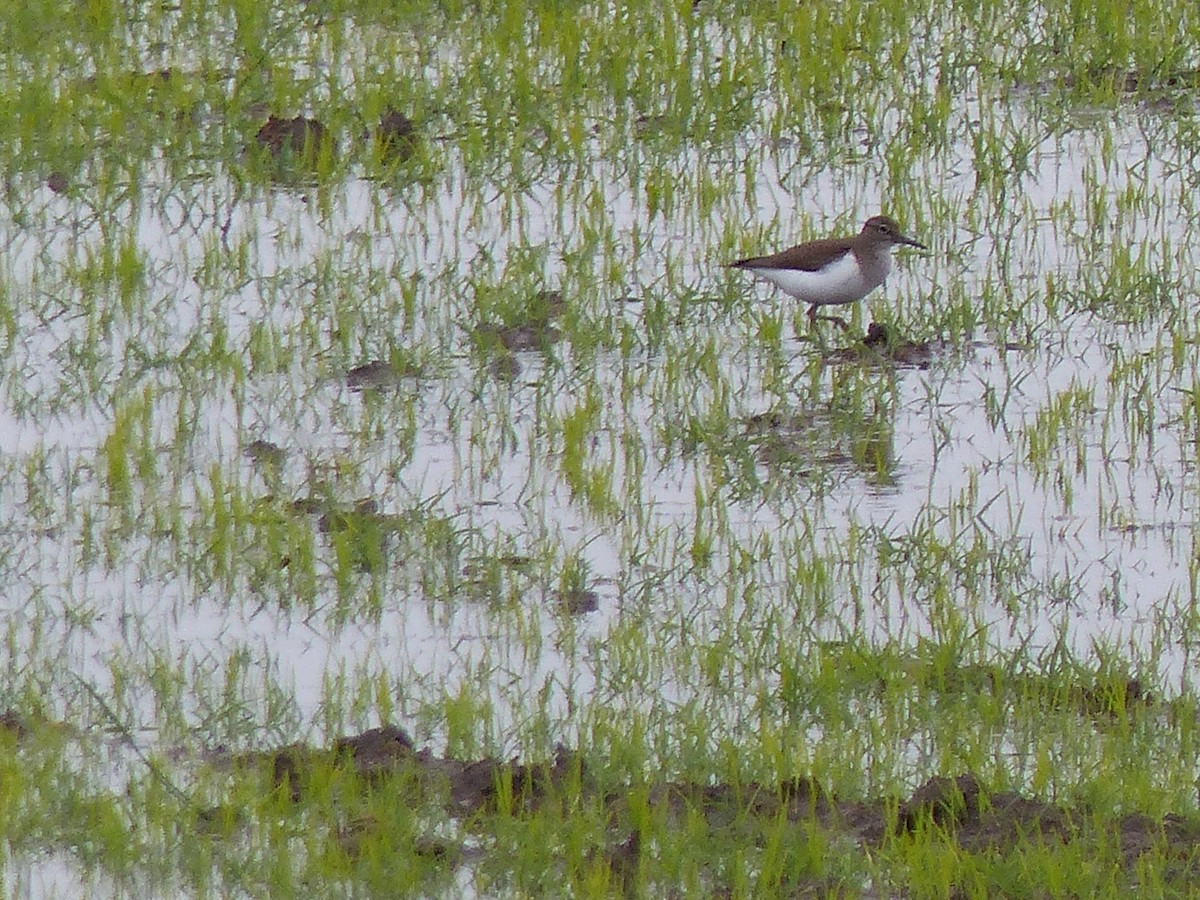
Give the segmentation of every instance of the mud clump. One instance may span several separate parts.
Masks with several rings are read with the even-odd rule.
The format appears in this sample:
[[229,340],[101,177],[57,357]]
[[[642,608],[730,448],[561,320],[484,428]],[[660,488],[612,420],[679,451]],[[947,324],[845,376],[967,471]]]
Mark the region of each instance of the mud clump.
[[8,734],[19,741],[29,737],[32,732],[34,724],[28,716],[10,708],[0,713],[0,733]]
[[391,362],[380,360],[373,360],[350,369],[345,376],[345,382],[351,391],[357,392],[398,388],[405,379],[420,378],[422,372],[420,366],[409,361]]
[[906,368],[927,369],[942,349],[941,343],[934,341],[914,342],[903,337],[893,326],[872,322],[868,328],[867,334],[858,342],[830,352],[827,358],[832,362],[892,366]]
[[897,828],[901,833],[915,830],[921,821],[927,821],[942,827],[948,827],[978,823],[980,816],[980,797],[982,789],[977,779],[972,774],[965,774],[953,779],[945,777],[935,777],[920,788],[900,808]]
[[[304,785],[316,765],[348,766],[368,783],[399,775],[413,778],[430,796],[442,791],[451,814],[468,815],[480,811],[494,812],[507,804],[507,794],[520,808],[533,809],[551,795],[561,793],[569,783],[577,783],[585,775],[581,755],[560,745],[551,761],[524,764],[515,759],[504,761],[492,758],[468,761],[437,755],[427,749],[416,750],[407,732],[396,726],[388,725],[336,740],[330,749],[322,750],[301,744],[292,744],[266,755],[271,764],[272,784],[298,803],[305,797]],[[231,757],[232,764],[253,765],[265,756],[259,752]]]
[[500,325],[493,323],[483,323],[473,330],[472,337],[483,348],[501,347],[505,350],[513,353],[544,350],[561,339],[561,332],[553,326],[532,324]]
[[361,775],[368,776],[391,771],[394,767],[412,759],[414,752],[413,742],[404,730],[395,726],[386,726],[366,731],[358,735],[339,739],[333,746],[334,755],[348,758]]
[[257,145],[266,149],[275,157],[282,157],[287,154],[300,157],[316,154],[322,145],[332,143],[328,129],[321,121],[299,116],[287,119],[270,116],[267,122],[257,132],[255,138]]
[[[494,758],[463,760],[418,748],[404,729],[390,725],[339,739],[326,750],[295,743],[272,753],[229,755],[235,763],[269,765],[272,784],[294,803],[306,799],[306,784],[316,764],[352,770],[368,787],[398,776],[417,791],[414,801],[433,802],[454,818],[479,825],[483,816],[519,817],[547,807],[566,814],[583,802],[598,803],[607,826],[587,858],[608,869],[615,885],[637,886],[647,840],[639,825],[648,808],[652,819],[681,825],[702,818],[710,830],[740,834],[755,820],[765,827],[782,820],[800,827],[819,828],[832,839],[852,841],[869,850],[934,833],[967,853],[1002,854],[1077,844],[1085,852],[1116,852],[1132,879],[1144,854],[1159,854],[1179,862],[1182,877],[1191,878],[1200,849],[1200,823],[1172,814],[1159,819],[1135,813],[1104,819],[1087,806],[1057,804],[1007,791],[992,792],[974,772],[931,778],[905,798],[840,799],[813,777],[800,776],[776,782],[733,783],[674,780],[652,784],[602,787],[578,751],[559,745],[550,759],[532,763]],[[356,856],[365,840],[379,840],[380,823],[370,814],[351,817],[336,829],[336,841],[349,856]],[[417,836],[424,858],[454,864],[466,858],[465,850],[435,836]]]
[[594,612],[599,609],[599,595],[595,591],[584,588],[568,588],[556,592],[555,597],[558,607],[568,616],[579,616]]
[[378,126],[370,133],[382,158],[393,163],[402,163],[414,157],[421,148],[421,137],[415,124],[408,116],[392,107],[381,116]]
[[246,147],[245,157],[256,162],[264,176],[281,185],[309,184],[320,172],[325,164],[337,158],[337,146],[327,126],[319,120],[297,115],[293,118],[280,118],[273,115],[259,129],[250,145]]
[[548,350],[562,338],[562,331],[553,324],[561,318],[568,308],[560,290],[543,290],[535,293],[516,309],[508,309],[500,322],[490,321],[481,322],[470,329],[470,336],[477,348],[484,352],[493,352],[498,349],[512,353]]

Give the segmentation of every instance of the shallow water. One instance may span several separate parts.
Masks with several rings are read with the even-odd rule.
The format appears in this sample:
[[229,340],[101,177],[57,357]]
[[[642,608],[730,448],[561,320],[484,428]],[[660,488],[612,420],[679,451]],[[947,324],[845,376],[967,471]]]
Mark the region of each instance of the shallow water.
[[[1097,642],[1154,669],[1167,686],[1187,679],[1193,598],[1194,450],[1181,418],[1196,376],[1193,201],[1186,165],[1192,151],[1155,110],[1137,109],[1035,143],[998,203],[978,185],[970,104],[952,151],[918,158],[916,189],[892,210],[932,251],[903,255],[888,286],[864,303],[860,324],[883,317],[914,336],[946,337],[952,345],[929,369],[815,368],[800,309],[721,265],[742,247],[856,225],[888,204],[884,164],[814,169],[801,146],[749,137],[736,148],[688,150],[665,162],[650,142],[584,167],[547,165],[521,193],[465,175],[450,151],[442,178],[428,189],[391,189],[361,179],[329,192],[276,188],[241,199],[225,176],[177,185],[150,171],[133,200],[95,214],[86,199],[28,185],[4,219],[6,288],[17,311],[2,369],[3,551],[11,654],[65,686],[78,676],[105,692],[119,669],[143,725],[155,723],[154,659],[183,671],[217,673],[242,666],[238,691],[252,721],[265,721],[277,686],[291,706],[284,731],[371,723],[369,710],[332,712],[324,697],[332,678],[384,675],[422,740],[445,741],[436,704],[460,682],[491,695],[491,737],[508,741],[531,704],[564,736],[575,728],[579,700],[603,695],[614,708],[697,699],[732,723],[743,715],[737,693],[709,695],[699,650],[791,621],[780,646],[859,636],[907,645],[964,620],[986,646],[1042,652],[1060,639],[1086,658]],[[288,598],[288,578],[273,579],[249,529],[236,533],[228,571],[208,557],[214,497],[260,497],[274,488],[287,500],[325,490],[345,504],[369,495],[385,513],[446,517],[461,543],[444,561],[422,545],[338,586],[328,538],[313,537],[318,587],[313,598]],[[881,479],[840,452],[860,438],[854,426],[798,447],[815,461],[775,471],[759,462],[748,479],[721,465],[721,441],[689,450],[673,430],[684,422],[724,421],[731,435],[756,413],[816,414],[838,390],[866,397],[858,421],[881,427],[888,470]],[[562,288],[572,313],[599,345],[519,354],[522,371],[510,384],[490,378],[469,351],[471,324],[487,317],[494,299],[541,287]],[[584,455],[588,468],[611,468],[618,514],[589,508],[563,477],[563,427],[590,393],[597,410]],[[1159,283],[1145,291],[1167,308],[1137,326],[1108,316],[1107,257],[1125,247]],[[101,279],[98,299],[66,273],[112,245],[109,227],[124,222],[144,265],[123,309],[119,278]],[[431,369],[390,393],[350,392],[343,373],[394,346],[425,352]],[[151,448],[124,499],[109,493],[104,446],[121,423]],[[600,599],[598,611],[576,618],[555,609],[556,572],[574,555]],[[473,591],[471,566],[503,552],[534,557],[533,574],[505,573],[500,591]],[[667,661],[643,671],[608,648],[611,633],[629,628],[654,636]],[[272,487],[241,453],[253,439],[269,439],[291,454]],[[205,687],[183,705],[215,742],[263,736],[229,721],[204,720]],[[1037,453],[1039,419],[1068,390],[1087,394]],[[797,587],[792,566],[822,558],[826,581],[815,595]],[[729,170],[754,176],[715,196],[704,177]],[[971,332],[946,330],[948,309],[975,310]],[[672,203],[649,199],[653,179],[677,186]],[[760,326],[783,326],[777,351],[763,345]],[[694,556],[697,532],[710,544],[703,563]]]

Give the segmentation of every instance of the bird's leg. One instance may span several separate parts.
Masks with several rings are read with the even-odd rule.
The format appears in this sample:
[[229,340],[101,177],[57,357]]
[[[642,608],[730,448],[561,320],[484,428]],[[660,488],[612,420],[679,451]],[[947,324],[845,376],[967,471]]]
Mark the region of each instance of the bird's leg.
[[838,325],[844,333],[850,333],[850,327],[846,321],[840,316],[823,315],[817,315],[817,305],[811,305],[809,311],[808,316],[813,325],[818,321],[829,321]]

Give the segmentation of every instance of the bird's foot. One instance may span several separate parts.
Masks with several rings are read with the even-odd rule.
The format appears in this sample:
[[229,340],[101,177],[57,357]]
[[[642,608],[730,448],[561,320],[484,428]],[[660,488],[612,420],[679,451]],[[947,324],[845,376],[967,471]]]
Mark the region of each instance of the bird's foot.
[[818,315],[816,312],[817,307],[811,307],[809,313],[809,318],[814,324],[819,321],[828,321],[833,323],[842,329],[843,333],[850,333],[850,326],[842,317],[830,315]]

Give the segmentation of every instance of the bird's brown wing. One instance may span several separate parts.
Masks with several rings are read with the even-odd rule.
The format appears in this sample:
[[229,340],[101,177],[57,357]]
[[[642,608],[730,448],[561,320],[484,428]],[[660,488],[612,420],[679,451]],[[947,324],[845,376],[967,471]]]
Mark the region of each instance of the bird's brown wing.
[[744,259],[729,264],[730,267],[746,269],[758,268],[763,269],[787,269],[809,271],[818,271],[833,259],[851,249],[853,239],[845,238],[824,238],[798,245],[771,255]]

